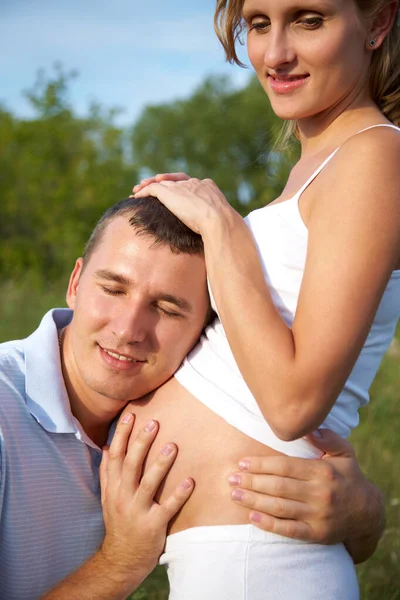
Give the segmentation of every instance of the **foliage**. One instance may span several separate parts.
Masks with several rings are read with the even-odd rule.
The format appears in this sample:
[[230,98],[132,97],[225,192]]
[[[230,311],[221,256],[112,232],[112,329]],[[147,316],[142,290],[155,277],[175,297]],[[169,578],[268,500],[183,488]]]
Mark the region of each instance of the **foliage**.
[[280,122],[273,113],[256,78],[251,79],[245,88],[238,90],[233,89],[228,79],[209,78],[188,100],[146,108],[133,130],[133,149],[137,162],[154,173],[183,171],[200,179],[211,177],[222,189],[233,206],[242,214],[247,214],[251,209],[263,206],[279,195],[289,173],[289,164],[286,156],[274,150],[274,143],[280,127]]
[[70,268],[72,260],[80,254],[93,225],[108,206],[128,194],[136,178],[134,166],[127,160],[125,132],[113,125],[114,111],[103,112],[99,107],[93,106],[88,117],[79,118],[68,104],[68,85],[74,74],[65,74],[59,66],[53,78],[47,79],[41,73],[33,89],[26,94],[37,116],[31,120],[18,119],[4,109],[0,109],[0,188],[1,192],[0,213],[0,275],[4,278],[21,278],[27,269],[46,281],[52,280]]

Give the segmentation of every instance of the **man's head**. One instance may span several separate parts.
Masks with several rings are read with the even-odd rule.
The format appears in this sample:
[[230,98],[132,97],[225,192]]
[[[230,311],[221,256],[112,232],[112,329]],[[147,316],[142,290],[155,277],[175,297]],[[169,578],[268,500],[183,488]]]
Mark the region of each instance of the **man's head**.
[[127,401],[140,397],[162,384],[172,375],[197,340],[209,312],[209,303],[202,240],[185,226],[154,198],[124,199],[108,210],[98,223],[87,244],[83,258],[78,259],[70,279],[67,296],[68,306],[74,310],[74,316],[65,338],[64,357],[67,373],[76,393],[96,397],[100,394],[105,402],[105,411],[120,410]]
[[129,198],[122,200],[107,210],[97,223],[85,247],[83,258],[83,267],[85,267],[96,247],[100,242],[109,223],[117,217],[125,217],[139,235],[145,235],[152,239],[154,246],[167,245],[173,253],[182,253],[192,255],[203,255],[204,249],[201,236],[193,232],[170,212],[163,204],[153,197],[144,198]]

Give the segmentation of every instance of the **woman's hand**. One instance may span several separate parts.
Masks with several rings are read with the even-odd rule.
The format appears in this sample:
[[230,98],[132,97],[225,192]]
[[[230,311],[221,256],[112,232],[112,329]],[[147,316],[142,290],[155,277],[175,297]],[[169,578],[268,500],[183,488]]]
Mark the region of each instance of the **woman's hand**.
[[203,236],[211,232],[215,224],[230,227],[240,218],[228,202],[216,184],[210,179],[201,180],[192,178],[187,180],[165,180],[161,183],[155,182],[149,184],[135,193],[135,197],[154,196],[161,202],[187,226],[195,232]]
[[132,191],[135,194],[147,186],[153,183],[159,183],[165,181],[170,181],[175,182],[189,180],[191,176],[181,172],[177,172],[179,173],[174,173],[158,174],[150,178],[142,179],[140,183],[134,186]]

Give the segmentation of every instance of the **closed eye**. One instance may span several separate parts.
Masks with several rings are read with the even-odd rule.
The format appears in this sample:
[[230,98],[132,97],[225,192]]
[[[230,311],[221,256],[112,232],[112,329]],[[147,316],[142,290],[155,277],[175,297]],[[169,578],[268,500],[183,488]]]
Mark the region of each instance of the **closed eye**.
[[115,289],[109,288],[105,286],[100,286],[103,291],[104,292],[109,295],[114,296],[119,296],[124,294],[124,291],[122,290]]
[[173,318],[181,318],[185,316],[183,314],[172,310],[168,310],[158,305],[157,305],[156,309],[164,315]]

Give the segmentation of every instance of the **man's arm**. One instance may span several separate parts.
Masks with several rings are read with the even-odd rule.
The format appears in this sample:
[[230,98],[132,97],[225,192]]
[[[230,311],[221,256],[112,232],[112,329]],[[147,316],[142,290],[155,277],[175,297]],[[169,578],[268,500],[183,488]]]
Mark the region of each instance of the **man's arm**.
[[385,520],[384,504],[381,492],[365,478],[359,467],[352,446],[337,435],[327,430],[321,430],[321,438],[310,436],[311,442],[325,453],[322,459],[302,459],[283,456],[269,458],[257,457],[244,458],[240,463],[240,484],[233,484],[245,492],[241,504],[251,509],[250,520],[260,528],[288,537],[324,544],[344,542],[355,563],[363,562],[372,555],[384,530]]
[[137,588],[156,565],[164,546],[168,522],[178,511],[190,496],[194,486],[192,479],[184,480],[170,497],[160,504],[154,501],[154,495],[176,458],[178,448],[173,444],[168,444],[161,452],[141,480],[140,479],[145,458],[158,430],[158,424],[154,421],[150,421],[137,437],[130,440],[134,419],[132,414],[125,412],[118,425],[110,448],[104,450],[100,473],[103,513],[106,532],[104,541],[98,552],[85,563],[82,567],[59,584],[55,589],[44,596],[43,600],[94,600],[123,600]]

